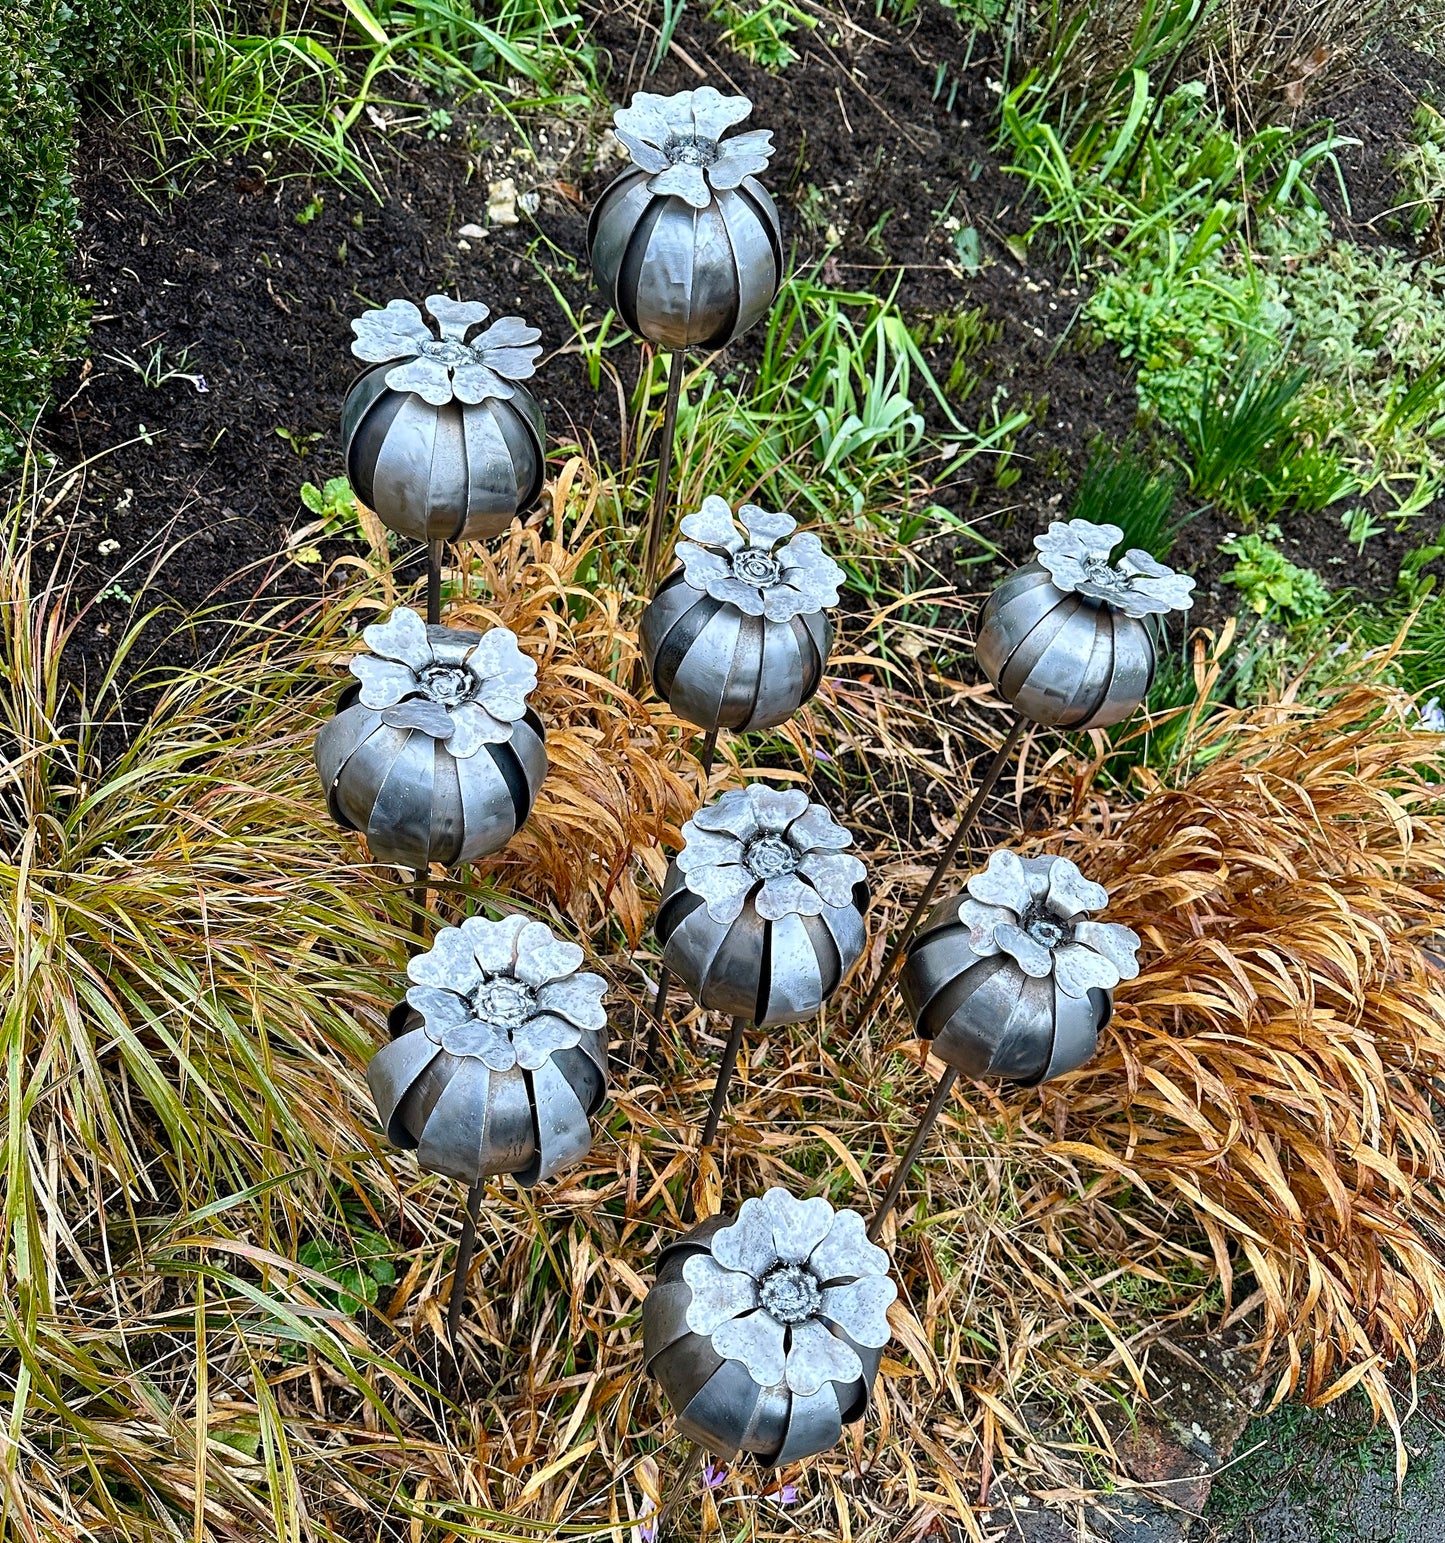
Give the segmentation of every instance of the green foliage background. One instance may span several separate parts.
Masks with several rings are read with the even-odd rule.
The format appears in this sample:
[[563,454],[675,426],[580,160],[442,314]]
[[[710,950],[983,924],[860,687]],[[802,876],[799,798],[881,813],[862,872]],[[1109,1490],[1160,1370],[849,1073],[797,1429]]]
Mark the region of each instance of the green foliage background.
[[187,9],[183,0],[8,0],[0,8],[0,472],[15,464],[36,411],[60,365],[72,355],[85,329],[85,306],[67,271],[78,221],[70,174],[78,96],[91,87],[104,88],[117,72],[133,68],[156,52]]

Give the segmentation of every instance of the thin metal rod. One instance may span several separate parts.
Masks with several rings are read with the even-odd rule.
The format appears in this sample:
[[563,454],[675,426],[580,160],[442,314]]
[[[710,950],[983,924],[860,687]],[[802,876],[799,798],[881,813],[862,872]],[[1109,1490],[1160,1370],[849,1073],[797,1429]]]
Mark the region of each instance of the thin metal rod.
[[969,804],[960,817],[956,830],[937,862],[858,1014],[858,1025],[866,1027],[908,944],[924,918],[939,885],[952,865],[968,833],[1002,773],[1026,726],[1024,716],[1016,714],[1008,733],[990,762]]
[[441,539],[428,542],[427,603],[427,625],[439,625],[441,621],[442,591],[441,574],[444,544]]
[[411,892],[412,915],[411,919],[414,944],[413,952],[421,951],[427,935],[429,915],[428,904],[428,869],[419,868],[413,871],[415,876]]
[[671,973],[664,963],[660,969],[657,988],[651,1009],[649,1027],[645,1050],[645,1064],[655,1064],[660,1048],[660,1034],[662,1025],[665,1021],[666,1010],[671,978]]
[[867,1230],[867,1236],[870,1241],[876,1242],[899,1197],[905,1182],[916,1161],[933,1126],[959,1075],[955,1068],[950,1067],[938,1083],[908,1147],[899,1162],[891,1182]]
[[[733,1017],[729,1035],[717,1073],[699,1149],[699,1166],[703,1154],[710,1150],[715,1141],[742,1043],[744,1031],[749,1020],[741,1016]],[[693,1196],[689,1194],[682,1216],[683,1224],[691,1224],[696,1214]]]
[[677,352],[669,355],[669,373],[655,483],[650,508],[644,563],[644,592],[650,599],[655,585],[663,531],[669,505],[670,483],[674,460],[674,443],[684,358]]
[[700,756],[700,761],[704,778],[709,778],[715,758],[719,736],[719,728],[715,727],[708,732],[705,738]]
[[479,1177],[469,1189],[449,1300],[447,1322],[449,1340],[454,1359],[456,1355],[456,1343],[466,1296],[467,1279],[475,1249],[479,1212],[485,1185],[485,1177]]

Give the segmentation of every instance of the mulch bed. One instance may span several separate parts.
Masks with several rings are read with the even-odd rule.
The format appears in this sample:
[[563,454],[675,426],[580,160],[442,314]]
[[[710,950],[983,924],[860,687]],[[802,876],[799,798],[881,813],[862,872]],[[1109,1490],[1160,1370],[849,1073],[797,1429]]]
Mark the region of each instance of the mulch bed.
[[[549,275],[574,311],[601,314],[585,260],[586,211],[616,164],[593,153],[597,134],[557,131],[535,161],[512,155],[518,144],[499,120],[457,121],[444,139],[367,129],[364,147],[385,178],[382,201],[308,177],[296,162],[219,157],[177,197],[164,193],[148,155],[94,113],[86,129],[76,180],[85,218],[77,270],[97,306],[91,357],[68,381],[46,428],[62,465],[91,457],[74,539],[82,593],[101,596],[80,641],[98,667],[121,629],[138,553],[180,544],[152,591],[191,615],[223,597],[314,595],[322,571],[281,557],[288,535],[310,518],[299,501],[299,484],[341,474],[337,411],[355,369],[347,321],[366,305],[445,288],[535,320],[552,349],[569,341],[569,323],[528,253],[552,246],[573,260],[548,260]],[[656,74],[646,73],[657,36],[618,7],[601,6],[593,28],[613,100],[640,88],[667,92],[714,80],[755,100],[755,121],[776,131],[771,176],[798,269],[823,262],[828,222],[842,238],[823,269],[828,282],[897,293],[908,315],[921,318],[982,306],[1002,330],[977,360],[982,379],[962,414],[976,421],[992,397],[1035,413],[1014,448],[1019,480],[1001,490],[985,457],[933,498],[971,521],[1013,561],[1026,554],[1033,532],[1067,497],[1097,437],[1118,443],[1137,429],[1132,376],[1110,348],[1094,346],[1076,320],[1087,293],[1059,265],[1032,253],[1025,268],[1006,243],[1029,226],[1020,182],[1006,173],[990,139],[1000,62],[930,10],[902,29],[855,3],[795,41],[802,57],[780,76],[757,69],[719,43],[719,30],[689,8]],[[1344,154],[1359,234],[1386,240],[1380,215],[1391,199],[1391,136],[1407,132],[1413,97],[1431,83],[1419,55],[1392,47],[1328,107],[1366,146]],[[614,465],[619,451],[616,391],[592,389],[575,353],[548,359],[538,380],[553,439],[575,438]],[[1234,606],[1231,591],[1211,590],[1227,519],[1207,513],[1184,532],[1176,557],[1202,577],[1200,620],[1217,623]],[[1290,521],[1290,555],[1330,576],[1345,548],[1337,509]],[[1388,593],[1401,556],[1422,537],[1413,529],[1376,537],[1347,576],[1364,593]],[[541,199],[534,216],[486,227],[487,179],[505,173]],[[951,238],[934,217],[952,195],[951,213],[981,233],[985,266],[966,280],[950,269]],[[973,544],[950,537],[931,544],[928,556],[968,591],[990,582]],[[204,377],[205,391],[180,378],[150,386],[120,355],[143,363],[159,343],[167,364]],[[181,663],[221,634],[194,624],[159,641],[161,659]],[[735,344],[735,362],[747,367],[757,336]],[[471,223],[488,228],[484,239],[459,236]]]

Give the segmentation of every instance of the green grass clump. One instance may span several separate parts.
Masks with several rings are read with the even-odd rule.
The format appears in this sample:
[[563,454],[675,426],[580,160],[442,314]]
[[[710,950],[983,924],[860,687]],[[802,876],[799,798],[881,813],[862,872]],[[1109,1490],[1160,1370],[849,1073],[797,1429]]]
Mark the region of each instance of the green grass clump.
[[708,11],[708,19],[724,26],[723,41],[738,53],[760,67],[774,71],[784,70],[798,59],[798,53],[787,39],[802,29],[810,29],[816,24],[814,19],[787,0],[717,0]]
[[1157,470],[1130,446],[1116,448],[1101,439],[1092,447],[1090,459],[1069,507],[1069,516],[1098,524],[1112,524],[1123,531],[1122,544],[1125,549],[1142,549],[1161,561],[1169,555],[1183,521],[1174,519],[1174,504],[1178,486],[1177,476]]

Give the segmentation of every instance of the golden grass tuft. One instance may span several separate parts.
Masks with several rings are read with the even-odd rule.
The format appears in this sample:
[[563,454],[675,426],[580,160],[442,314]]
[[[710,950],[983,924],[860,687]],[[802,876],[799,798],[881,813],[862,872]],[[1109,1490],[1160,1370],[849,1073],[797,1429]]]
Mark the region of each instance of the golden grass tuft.
[[1299,1383],[1308,1399],[1324,1404],[1361,1382],[1380,1413],[1397,1423],[1383,1365],[1398,1354],[1413,1367],[1434,1324],[1445,1326],[1445,1145],[1437,1112],[1445,1093],[1445,981],[1428,951],[1439,944],[1445,888],[1445,743],[1418,725],[1410,697],[1386,683],[1387,659],[1377,658],[1360,678],[1316,697],[1217,713],[1189,735],[1183,776],[1141,776],[1138,801],[1122,802],[1082,779],[1066,848],[1112,895],[1109,918],[1133,926],[1144,940],[1142,976],[1119,989],[1115,1018],[1097,1060],[1054,1088],[1050,1102],[1067,1109],[1067,1139],[1043,1139],[1042,1156],[1104,1173],[1087,1200],[1096,1216],[1140,1190],[1169,1229],[1204,1235],[1229,1310],[1237,1270],[1247,1267],[1259,1311],[1259,1356],[1284,1351],[1279,1397]]

